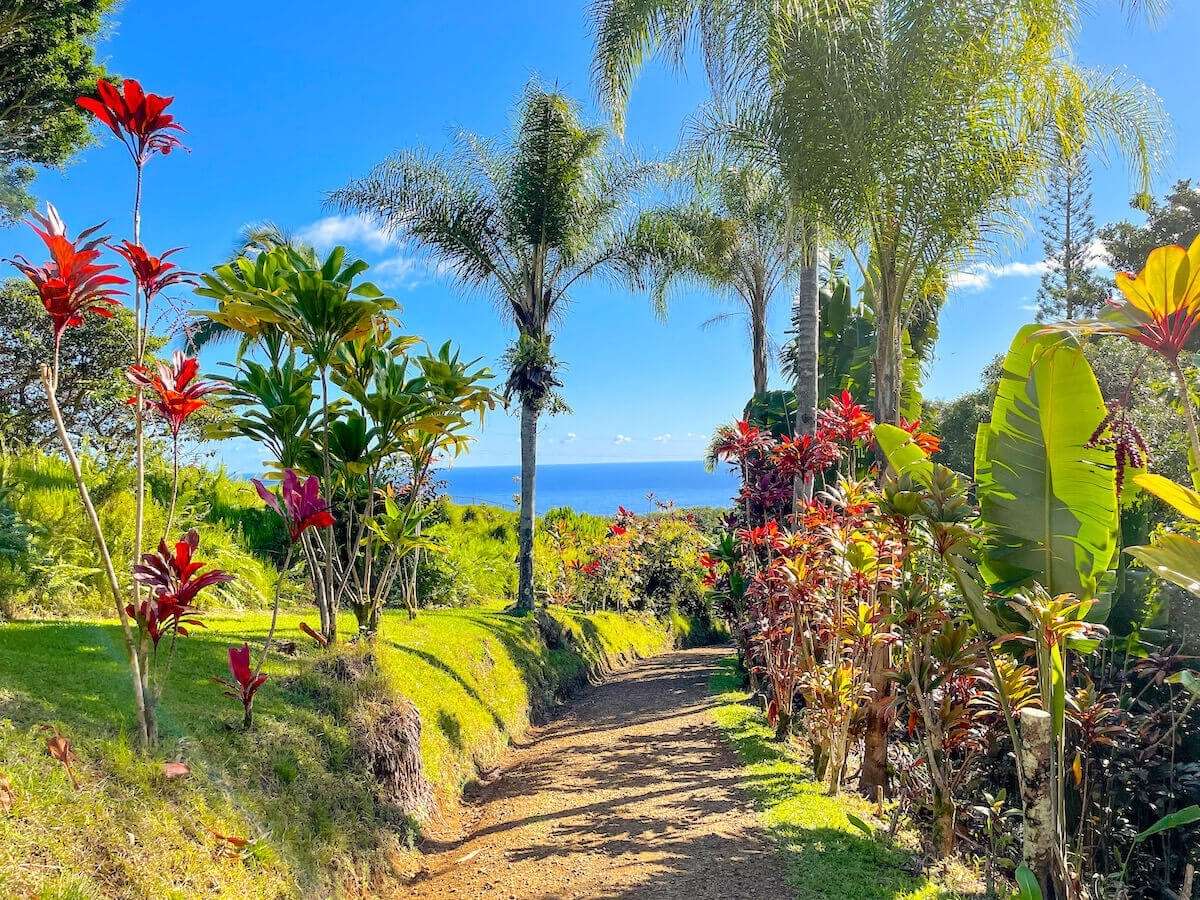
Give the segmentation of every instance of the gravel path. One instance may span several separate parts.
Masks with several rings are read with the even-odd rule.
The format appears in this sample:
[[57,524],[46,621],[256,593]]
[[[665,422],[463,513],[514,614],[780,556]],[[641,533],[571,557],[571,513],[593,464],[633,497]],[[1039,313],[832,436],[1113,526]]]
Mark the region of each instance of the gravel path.
[[656,657],[585,693],[566,716],[531,732],[510,754],[498,779],[481,790],[470,813],[466,840],[426,847],[425,871],[414,881],[410,895],[415,898],[494,898],[514,900],[547,900],[563,898],[749,898],[767,900],[792,896],[783,882],[780,861],[738,782],[745,776],[714,724],[708,678],[727,649],[701,648]]

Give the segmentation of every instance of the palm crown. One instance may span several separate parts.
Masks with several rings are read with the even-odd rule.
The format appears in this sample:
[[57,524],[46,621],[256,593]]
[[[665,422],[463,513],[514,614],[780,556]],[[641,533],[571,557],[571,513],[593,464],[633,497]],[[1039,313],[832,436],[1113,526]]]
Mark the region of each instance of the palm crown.
[[453,276],[460,286],[490,294],[520,334],[546,344],[552,321],[579,282],[604,275],[637,283],[637,231],[627,208],[631,197],[651,173],[653,167],[607,154],[605,129],[584,127],[572,101],[531,84],[519,104],[517,131],[510,144],[500,146],[469,133],[459,134],[455,152],[443,156],[404,152],[384,162],[368,175],[332,193],[331,199],[338,208],[368,215],[427,254],[438,269]]

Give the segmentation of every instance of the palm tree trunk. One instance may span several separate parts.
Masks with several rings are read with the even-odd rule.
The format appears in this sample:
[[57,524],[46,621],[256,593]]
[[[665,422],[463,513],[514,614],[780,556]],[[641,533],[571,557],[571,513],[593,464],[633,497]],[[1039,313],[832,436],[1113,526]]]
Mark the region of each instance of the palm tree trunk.
[[516,608],[518,612],[532,612],[535,607],[534,580],[534,558],[536,454],[538,407],[529,399],[523,397],[521,419],[521,481],[519,527],[518,572],[518,595]]
[[756,302],[751,313],[753,373],[754,394],[759,397],[766,392],[768,376],[767,343],[766,331],[767,327],[765,302]]
[[[863,759],[859,783],[860,792],[873,799],[888,791],[888,737],[893,715],[891,700],[894,685],[888,676],[890,649],[882,645],[872,651],[869,664],[869,677],[874,694],[867,708],[864,735]],[[887,285],[881,292],[879,312],[876,322],[876,342],[874,358],[877,422],[899,424],[901,376],[901,326],[898,300]]]
[[[818,404],[818,376],[820,320],[819,300],[818,251],[815,240],[806,237],[806,260],[800,271],[798,287],[794,299],[793,321],[796,331],[796,375],[795,393],[797,402],[796,435],[812,434],[816,427],[816,412]],[[794,486],[796,498],[811,499],[813,486],[812,479],[808,477]]]
[[874,370],[876,393],[876,419],[880,422],[894,425],[899,423],[900,407],[902,349],[900,316],[898,303],[890,302],[890,298],[883,297],[876,323],[876,342],[874,358]]

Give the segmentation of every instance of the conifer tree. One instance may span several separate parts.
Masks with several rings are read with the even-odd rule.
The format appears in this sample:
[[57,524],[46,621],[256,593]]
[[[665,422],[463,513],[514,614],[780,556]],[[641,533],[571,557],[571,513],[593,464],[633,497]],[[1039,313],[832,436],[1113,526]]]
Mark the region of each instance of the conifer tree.
[[1096,272],[1097,234],[1092,209],[1091,172],[1086,157],[1080,154],[1060,162],[1052,173],[1047,208],[1042,217],[1044,254],[1049,267],[1042,275],[1037,298],[1037,321],[1068,320],[1096,315],[1111,293],[1108,281]]

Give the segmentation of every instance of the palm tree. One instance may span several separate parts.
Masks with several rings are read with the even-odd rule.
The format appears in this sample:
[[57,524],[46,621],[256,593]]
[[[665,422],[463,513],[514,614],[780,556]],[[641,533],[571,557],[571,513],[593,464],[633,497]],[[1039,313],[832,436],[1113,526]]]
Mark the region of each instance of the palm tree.
[[[754,395],[766,393],[768,376],[768,311],[777,291],[793,279],[803,263],[800,222],[786,186],[777,173],[747,166],[727,165],[713,168],[702,164],[695,178],[693,195],[681,203],[644,212],[638,225],[647,248],[647,262],[656,306],[665,308],[668,289],[682,281],[698,282],[735,299],[743,306],[751,337]],[[728,318],[732,313],[710,319],[706,325]]]
[[[594,82],[619,131],[624,128],[625,110],[637,72],[647,56],[662,51],[677,66],[682,66],[694,43],[701,48],[714,99],[710,114],[723,121],[726,104],[757,83],[769,89],[772,68],[773,34],[783,5],[770,0],[598,0],[594,7],[596,46],[593,68]],[[807,181],[795,169],[794,162],[768,153],[754,153],[751,159],[754,168],[779,173],[792,205],[797,247],[792,253],[799,260],[792,318],[795,327],[791,357],[797,404],[795,428],[797,435],[815,431],[818,399],[819,314],[820,207],[809,194]],[[797,486],[797,493],[811,491],[811,483]],[[797,107],[795,115],[808,114]]]
[[606,276],[639,285],[637,228],[628,203],[652,169],[608,154],[606,129],[582,125],[575,104],[565,97],[530,84],[518,105],[516,133],[509,143],[494,144],[469,133],[459,135],[457,153],[445,156],[403,153],[379,165],[371,174],[332,193],[330,200],[339,210],[363,213],[425,253],[464,289],[482,292],[494,299],[502,317],[514,325],[518,335],[506,358],[510,372],[505,392],[521,402],[521,478],[518,611],[534,609],[533,559],[537,428],[540,414],[559,406],[557,364],[551,350],[554,320],[564,312],[572,289],[591,278]]
[[1145,183],[1157,147],[1160,117],[1153,93],[1126,77],[1076,70],[1063,61],[1071,34],[1071,8],[1059,0],[878,0],[863,4],[828,4],[820,0],[800,0],[772,33],[770,83],[743,91],[726,133],[743,146],[760,148],[804,180],[833,231],[848,248],[875,302],[878,335],[874,361],[877,418],[885,423],[898,421],[903,330],[922,305],[923,288],[995,238],[1016,230],[1019,206],[1039,193],[1062,148],[1107,141],[1134,157]]

